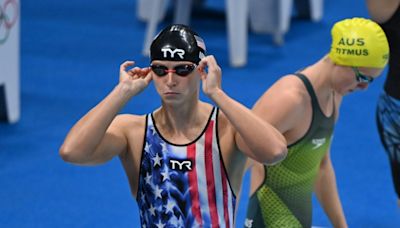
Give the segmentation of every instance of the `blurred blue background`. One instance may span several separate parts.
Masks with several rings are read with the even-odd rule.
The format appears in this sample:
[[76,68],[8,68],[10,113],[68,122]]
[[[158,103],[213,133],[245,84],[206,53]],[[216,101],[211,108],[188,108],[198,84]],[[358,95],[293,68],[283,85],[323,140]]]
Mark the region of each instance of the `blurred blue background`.
[[[15,125],[0,124],[0,227],[140,227],[137,205],[130,193],[126,178],[118,159],[97,167],[86,167],[74,166],[63,162],[58,155],[58,150],[67,132],[77,120],[111,91],[118,81],[119,64],[128,59],[134,59],[139,66],[148,66],[149,60],[141,55],[146,24],[136,19],[136,1],[120,0],[108,1],[104,0],[68,1],[49,0],[33,1],[23,0],[21,4],[21,85],[22,113],[21,120]],[[229,66],[224,0],[207,0],[205,8],[213,12],[208,14],[199,12],[192,14],[191,26],[205,39],[209,54],[214,54],[223,70],[223,87],[228,94],[250,108],[258,97],[280,76],[291,73],[318,60],[330,50],[330,29],[334,22],[349,17],[359,16],[368,17],[364,0],[326,0],[323,20],[317,23],[293,18],[283,47],[273,46],[272,36],[249,33],[248,64],[242,68],[233,68]],[[400,227],[400,213],[392,185],[388,161],[379,140],[375,124],[374,114],[377,98],[382,88],[384,76],[373,82],[368,91],[351,94],[344,99],[339,120],[336,129],[331,153],[343,206],[350,227]],[[160,104],[155,89],[151,87],[130,102],[122,112],[141,114],[150,112]],[[239,210],[237,214],[237,227],[242,227],[245,218],[249,181],[247,175],[244,181]],[[313,225],[327,227],[332,226],[315,200]],[[159,25],[159,29],[171,22],[172,16],[167,14],[166,20]]]

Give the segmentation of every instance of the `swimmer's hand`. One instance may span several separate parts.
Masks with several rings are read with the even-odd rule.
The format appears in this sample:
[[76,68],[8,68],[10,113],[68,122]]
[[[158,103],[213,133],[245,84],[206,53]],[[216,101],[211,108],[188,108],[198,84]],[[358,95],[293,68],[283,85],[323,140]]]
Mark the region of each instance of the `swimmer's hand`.
[[221,91],[221,76],[222,72],[214,57],[215,56],[210,55],[205,57],[200,61],[198,68],[198,70],[201,76],[202,82],[202,87],[203,91],[207,96],[211,97]]
[[133,61],[126,61],[120,65],[120,71],[119,80],[120,84],[122,84],[124,89],[131,95],[129,96],[134,96],[140,93],[141,92],[148,86],[152,79],[152,76],[150,67],[143,68],[137,67],[136,67],[129,69],[127,68],[132,66],[136,63]]

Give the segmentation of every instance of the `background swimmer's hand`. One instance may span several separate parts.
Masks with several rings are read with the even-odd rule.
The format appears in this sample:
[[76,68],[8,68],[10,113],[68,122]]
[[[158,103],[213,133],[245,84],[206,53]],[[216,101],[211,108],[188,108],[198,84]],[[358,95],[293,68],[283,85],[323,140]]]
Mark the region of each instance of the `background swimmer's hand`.
[[211,97],[219,91],[221,90],[221,73],[222,75],[221,69],[212,55],[211,55],[204,57],[200,62],[198,68],[202,81],[202,87],[203,91],[207,96]]
[[124,85],[124,88],[126,88],[128,93],[132,96],[139,94],[142,91],[148,86],[152,79],[152,76],[150,67],[142,68],[136,67],[129,69],[127,68],[132,66],[136,63],[133,61],[126,61],[120,65],[120,71],[119,82]]

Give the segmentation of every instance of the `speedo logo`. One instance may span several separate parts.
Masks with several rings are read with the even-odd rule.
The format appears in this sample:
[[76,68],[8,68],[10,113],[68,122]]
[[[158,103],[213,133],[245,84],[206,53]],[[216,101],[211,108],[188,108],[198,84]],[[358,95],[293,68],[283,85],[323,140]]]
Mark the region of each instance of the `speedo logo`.
[[326,142],[326,138],[321,138],[319,139],[312,139],[312,144],[315,146],[311,149],[316,149],[320,147]]
[[253,226],[253,220],[251,219],[246,218],[245,221],[244,227],[248,228],[252,228]]
[[181,58],[179,59],[184,59],[185,50],[181,49],[177,49],[179,48],[173,50],[170,48],[162,48],[161,50],[163,53],[163,57],[166,58],[174,58],[176,54],[177,55]]

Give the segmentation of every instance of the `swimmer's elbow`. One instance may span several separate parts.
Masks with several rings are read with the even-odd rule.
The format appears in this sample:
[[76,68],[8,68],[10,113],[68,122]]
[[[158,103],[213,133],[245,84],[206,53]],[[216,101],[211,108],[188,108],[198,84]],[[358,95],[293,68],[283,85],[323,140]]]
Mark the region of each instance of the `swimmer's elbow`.
[[276,164],[280,162],[284,159],[286,158],[288,150],[286,144],[280,144],[282,145],[278,145],[270,151],[268,159],[266,159],[263,163],[266,165],[272,165]]
[[82,156],[83,152],[81,152],[75,148],[72,147],[66,144],[64,144],[60,147],[59,151],[59,155],[65,162],[77,164],[84,164],[86,163],[84,157]]
[[75,161],[74,156],[74,154],[72,150],[64,144],[60,147],[59,152],[59,156],[66,162],[74,163],[72,162]]

